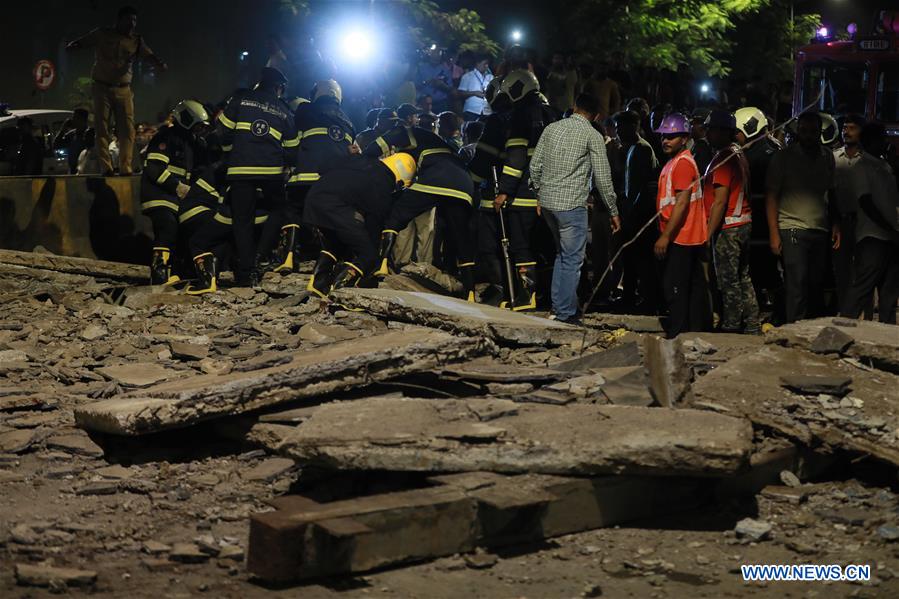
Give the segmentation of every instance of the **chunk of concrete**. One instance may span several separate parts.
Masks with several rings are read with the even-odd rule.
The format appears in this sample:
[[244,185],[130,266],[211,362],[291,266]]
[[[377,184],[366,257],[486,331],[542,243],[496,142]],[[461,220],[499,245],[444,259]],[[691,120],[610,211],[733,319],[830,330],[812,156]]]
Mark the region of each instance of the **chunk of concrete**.
[[178,375],[178,372],[155,363],[134,363],[115,366],[100,367],[96,371],[105,377],[122,385],[132,387],[146,387]]
[[571,372],[592,371],[597,369],[608,368],[642,366],[642,357],[638,344],[634,341],[629,341],[600,352],[595,352],[567,360],[549,364],[549,368],[564,372]]
[[842,350],[846,356],[856,359],[867,365],[872,365],[876,368],[899,374],[899,337],[896,326],[872,321],[853,321],[837,318],[818,318],[820,319],[805,320],[775,328],[766,334],[766,342],[791,347],[809,349],[825,328],[835,329],[852,339],[852,344]]
[[93,585],[96,581],[98,576],[95,571],[55,567],[43,564],[32,565],[28,564],[15,564],[15,576],[17,584],[24,586],[53,587],[55,588],[61,585],[84,587]]
[[[734,473],[748,463],[753,433],[748,421],[710,412],[572,403],[566,406],[518,403],[515,410],[490,419],[486,429],[474,408],[484,399],[442,400],[374,398],[324,404],[282,441],[276,451],[305,465],[352,470],[429,471],[456,472],[477,470],[504,473],[531,473],[591,475],[604,473],[701,476]],[[449,428],[454,434],[443,434]]]
[[434,369],[451,362],[468,360],[497,350],[490,341],[481,337],[456,337],[440,331],[418,329],[392,332],[327,345],[309,351],[284,353],[285,360],[274,360],[276,365],[247,371],[236,371],[226,375],[203,375],[162,383],[144,390],[126,393],[107,400],[79,405],[75,409],[76,424],[82,428],[120,435],[133,435],[187,426],[203,420],[249,412],[265,407],[377,382],[396,376]]
[[657,403],[664,407],[675,407],[692,398],[690,388],[692,377],[691,369],[687,366],[682,346],[682,341],[678,339],[667,340],[657,336],[647,335],[644,339],[644,352],[646,369],[649,376],[650,390]]
[[428,293],[407,292],[382,289],[341,289],[333,294],[334,300],[343,306],[364,310],[373,315],[403,322],[407,322],[468,335],[481,335],[503,344],[516,345],[554,345],[592,343],[599,335],[587,329],[572,326],[532,315],[469,302],[459,299]]
[[810,345],[811,352],[826,354],[833,353],[839,354],[843,353],[854,341],[852,337],[838,328],[831,326],[823,327]]
[[841,397],[848,394],[852,378],[848,376],[827,376],[805,375],[797,374],[795,375],[784,375],[780,377],[780,381],[781,385],[797,393],[811,395],[826,394]]

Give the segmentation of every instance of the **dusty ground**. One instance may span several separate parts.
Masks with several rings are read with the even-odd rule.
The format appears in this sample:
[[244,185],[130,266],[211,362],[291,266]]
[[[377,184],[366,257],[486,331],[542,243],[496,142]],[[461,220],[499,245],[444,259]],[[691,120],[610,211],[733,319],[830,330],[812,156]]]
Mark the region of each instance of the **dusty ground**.
[[[314,346],[298,326],[311,321],[342,327],[359,335],[383,325],[362,314],[320,312],[274,294],[239,289],[194,304],[180,295],[152,296],[131,293],[124,306],[110,304],[104,296],[118,297],[110,286],[85,277],[55,275],[38,278],[0,270],[0,597],[37,597],[54,592],[137,597],[184,597],[204,594],[225,597],[533,597],[894,597],[899,595],[899,498],[887,485],[896,483],[895,471],[861,459],[853,468],[844,461],[821,477],[825,482],[801,486],[802,503],[764,495],[722,500],[689,515],[558,538],[538,547],[517,547],[484,556],[456,556],[353,578],[272,589],[251,580],[242,563],[249,513],[268,509],[265,501],[306,482],[306,474],[257,449],[217,436],[212,427],[158,436],[138,443],[95,443],[73,425],[72,408],[76,403],[117,393],[122,387],[95,371],[104,366],[154,360],[176,377],[229,366],[268,350]],[[868,583],[743,583],[738,566],[763,563],[871,564],[874,579]],[[44,563],[98,572],[94,587],[46,589],[16,585],[14,565]],[[771,538],[755,543],[735,536],[734,524],[748,515],[772,524]],[[206,360],[172,357],[171,342],[181,340],[209,347]],[[200,563],[179,563],[177,543],[196,543],[207,555],[184,555]],[[569,358],[571,349],[507,354],[508,359],[523,362],[540,353]]]

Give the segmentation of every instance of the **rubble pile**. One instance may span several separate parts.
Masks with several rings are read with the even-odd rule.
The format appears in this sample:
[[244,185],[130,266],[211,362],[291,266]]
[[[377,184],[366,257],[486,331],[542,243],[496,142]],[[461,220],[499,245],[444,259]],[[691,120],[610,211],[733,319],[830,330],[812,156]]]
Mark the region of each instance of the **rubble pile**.
[[[739,565],[777,563],[870,564],[871,581],[838,584],[840,596],[879,597],[899,593],[899,415],[899,335],[889,326],[830,318],[784,326],[762,337],[692,333],[671,341],[660,339],[657,318],[589,314],[584,329],[423,292],[447,287],[422,267],[397,276],[392,289],[341,290],[329,305],[304,296],[306,275],[267,276],[260,289],[227,289],[199,300],[172,289],[148,287],[138,266],[4,251],[0,254],[0,533],[0,595],[31,596],[35,589],[110,594],[264,596],[273,585],[300,584],[315,597],[376,592],[399,596],[723,596],[748,590],[783,597],[781,583],[743,583]],[[823,591],[819,583],[789,583],[801,594]]]

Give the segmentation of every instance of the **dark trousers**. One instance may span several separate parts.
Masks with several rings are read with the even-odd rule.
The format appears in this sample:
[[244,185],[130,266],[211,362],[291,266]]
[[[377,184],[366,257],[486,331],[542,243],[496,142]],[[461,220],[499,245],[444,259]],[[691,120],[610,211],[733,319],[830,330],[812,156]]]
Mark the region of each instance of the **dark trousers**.
[[150,218],[153,227],[154,237],[153,247],[162,247],[174,252],[177,241],[178,229],[178,214],[174,211],[165,207],[154,207],[143,212]]
[[793,322],[821,314],[823,299],[823,284],[826,272],[829,235],[826,231],[794,229],[780,229],[785,285],[785,304],[786,322]]
[[266,222],[259,240],[258,251],[254,238],[254,221],[257,207],[256,189],[261,190],[260,206],[271,214],[283,213],[286,202],[284,183],[281,179],[267,179],[263,180],[237,180],[230,183],[231,214],[233,221],[233,231],[238,263],[235,272],[235,278],[239,281],[246,280],[254,267],[256,254],[266,254],[272,251],[277,241],[280,229],[280,224],[277,219],[270,219]]
[[533,245],[534,230],[538,220],[536,209],[529,208],[525,209],[517,209],[505,210],[507,232],[509,236],[511,257],[515,266],[526,265],[533,265],[536,260]]
[[476,246],[472,236],[470,222],[473,210],[467,202],[449,197],[425,193],[413,189],[404,191],[394,204],[384,225],[385,229],[401,231],[416,217],[436,207],[438,219],[446,225],[444,241],[450,248],[450,253],[456,256],[457,262],[462,264],[475,262]]
[[[610,213],[604,209],[598,209],[594,207],[591,220],[591,257],[594,285],[597,283],[613,257],[620,247],[623,238],[620,234],[614,235],[611,231],[611,220]],[[614,263],[606,276],[598,293],[599,299],[608,300],[613,292],[617,289],[622,279],[622,266],[623,262],[620,258]]]
[[899,245],[874,238],[867,237],[857,242],[855,249],[855,275],[853,283],[846,295],[844,314],[852,318],[858,318],[866,307],[871,304],[875,287],[878,291],[879,320],[884,323],[897,324],[896,307],[899,297]]
[[673,338],[683,332],[694,331],[709,331],[712,327],[712,317],[707,275],[706,246],[684,246],[673,243],[668,246],[667,254],[662,265],[662,289],[669,312],[666,329],[669,338]]

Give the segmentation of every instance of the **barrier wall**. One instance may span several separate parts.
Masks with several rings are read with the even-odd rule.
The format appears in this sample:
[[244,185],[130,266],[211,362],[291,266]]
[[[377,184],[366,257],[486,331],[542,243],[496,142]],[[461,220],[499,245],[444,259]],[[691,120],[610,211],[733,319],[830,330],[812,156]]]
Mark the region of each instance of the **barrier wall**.
[[152,226],[149,220],[140,213],[140,177],[59,176],[55,177],[0,177],[0,248],[31,252],[40,246],[55,254],[143,264],[148,264],[152,245]]

